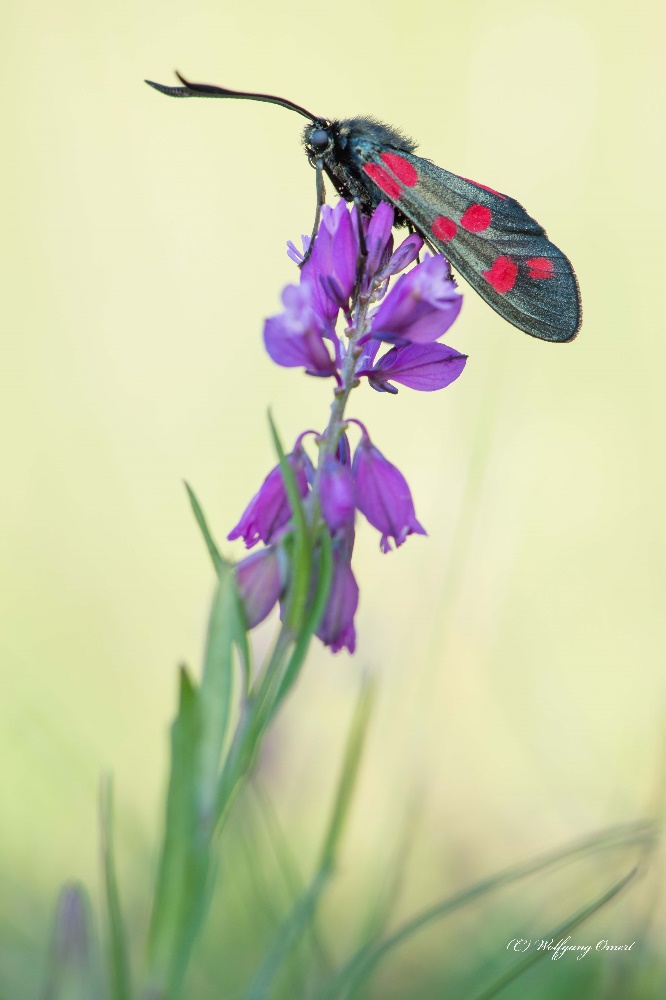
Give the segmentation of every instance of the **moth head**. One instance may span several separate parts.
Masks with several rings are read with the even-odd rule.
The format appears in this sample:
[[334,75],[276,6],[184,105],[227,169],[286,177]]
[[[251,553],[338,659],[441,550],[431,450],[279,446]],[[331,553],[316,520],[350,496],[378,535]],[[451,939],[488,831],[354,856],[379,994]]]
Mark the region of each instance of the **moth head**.
[[335,135],[330,123],[322,119],[318,119],[305,127],[303,139],[307,154],[311,162],[316,159],[324,157],[333,149],[335,142]]

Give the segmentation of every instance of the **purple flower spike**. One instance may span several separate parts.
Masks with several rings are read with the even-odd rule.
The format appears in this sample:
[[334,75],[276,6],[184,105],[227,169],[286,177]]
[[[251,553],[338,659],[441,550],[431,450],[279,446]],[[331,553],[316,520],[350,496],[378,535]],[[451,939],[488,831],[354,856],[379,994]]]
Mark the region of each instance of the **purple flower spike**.
[[282,299],[286,311],[265,321],[264,328],[264,341],[268,354],[278,364],[285,367],[296,367],[303,366],[308,374],[326,377],[336,374],[336,368],[321,333],[321,323],[313,307],[311,292],[307,286],[289,285],[284,289]]
[[347,311],[350,297],[354,288],[359,250],[359,244],[346,203],[342,199],[333,207],[322,205],[321,222],[311,256],[301,270],[301,280],[311,287],[313,304],[322,317],[334,322],[340,308]]
[[372,368],[357,372],[358,376],[366,375],[371,385],[380,391],[397,391],[391,386],[390,382],[398,382],[410,388],[422,391],[434,391],[446,387],[459,377],[465,367],[467,356],[446,345],[438,343],[412,344],[401,347],[395,347],[388,351]]
[[285,586],[285,575],[281,565],[282,555],[279,549],[272,547],[267,547],[251,554],[236,565],[235,569],[236,581],[244,610],[248,629],[252,629],[268,615],[279,599]]
[[402,473],[383,456],[364,432],[355,453],[352,470],[356,491],[356,505],[367,519],[382,535],[380,543],[381,550],[385,553],[391,550],[389,539],[394,538],[396,547],[402,545],[411,533],[426,534],[425,530],[417,520],[409,487]]
[[[278,531],[288,522],[292,515],[292,511],[285,489],[280,467],[276,466],[267,476],[259,490],[251,500],[237,524],[227,536],[228,540],[243,539],[247,548],[251,548],[260,540],[267,543],[274,539]],[[309,457],[298,443],[287,459],[293,470],[301,498],[305,497],[309,491],[308,480],[312,473],[312,467]]]
[[322,514],[331,532],[335,533],[343,529],[353,527],[355,512],[355,501],[354,484],[349,466],[343,464],[332,456],[328,455],[324,460],[320,476],[320,498]]
[[335,546],[333,554],[333,572],[331,586],[325,611],[315,634],[335,653],[346,646],[350,654],[355,651],[356,641],[354,618],[358,605],[359,591],[350,563],[350,556],[347,555],[343,546]]
[[457,292],[455,283],[450,276],[448,262],[441,256],[429,257],[406,274],[400,277],[381,304],[373,319],[372,336],[381,340],[392,342],[426,343],[436,340],[446,332],[458,316],[462,303],[462,296]]

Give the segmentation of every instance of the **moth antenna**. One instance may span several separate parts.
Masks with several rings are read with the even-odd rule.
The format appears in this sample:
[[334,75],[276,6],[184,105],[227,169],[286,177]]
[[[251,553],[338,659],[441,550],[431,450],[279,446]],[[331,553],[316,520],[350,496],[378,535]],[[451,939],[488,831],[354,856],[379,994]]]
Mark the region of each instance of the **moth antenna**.
[[182,87],[163,85],[150,80],[144,80],[147,84],[163,94],[174,97],[196,97],[245,99],[275,104],[296,112],[312,122],[321,122],[322,120],[297,104],[277,96],[248,92],[242,92],[207,84],[194,83],[187,80],[176,70],[176,75],[183,85]]

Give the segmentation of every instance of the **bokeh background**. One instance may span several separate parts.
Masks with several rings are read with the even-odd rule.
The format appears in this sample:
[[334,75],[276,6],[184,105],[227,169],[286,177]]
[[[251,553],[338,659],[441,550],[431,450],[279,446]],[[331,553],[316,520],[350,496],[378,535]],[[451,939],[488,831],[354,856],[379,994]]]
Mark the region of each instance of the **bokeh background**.
[[[374,530],[360,526],[355,564],[362,591],[356,657],[317,649],[269,744],[261,774],[294,855],[307,873],[323,823],[360,677],[377,677],[379,700],[338,886],[327,905],[335,949],[343,950],[393,857],[409,849],[395,913],[403,916],[488,872],[597,829],[651,812],[660,782],[664,712],[664,580],[665,560],[663,216],[666,146],[663,97],[666,7],[657,0],[424,0],[417,4],[264,2],[27,0],[2,12],[2,361],[0,365],[2,692],[0,701],[2,997],[36,996],[55,894],[68,876],[98,887],[97,786],[101,771],[115,775],[120,875],[138,942],[145,927],[167,763],[167,727],[174,708],[176,664],[199,664],[214,579],[181,483],[192,483],[220,540],[274,462],[265,419],[269,404],[287,443],[303,428],[324,426],[330,385],[274,366],[262,350],[262,320],[279,308],[280,289],[295,276],[283,244],[311,228],[315,182],[300,145],[301,119],[277,107],[243,102],[170,102],[143,85],[144,76],[170,84],[174,67],[197,80],[283,95],[331,118],[369,112],[414,135],[423,156],[518,197],[571,258],[579,276],[585,312],[582,333],[571,346],[544,345],[507,326],[470,291],[448,341],[471,356],[463,377],[444,393],[354,394],[350,413],[366,421],[378,445],[406,474],[428,534],[383,557]],[[416,996],[413,975],[489,945],[483,912],[472,928],[436,932],[394,960],[382,996]],[[500,919],[509,939],[513,913],[578,907],[583,879],[517,891]],[[639,892],[613,910],[616,936],[637,936],[646,902]],[[612,879],[617,859],[598,863],[601,882]],[[256,634],[258,649],[269,642],[271,625]],[[245,842],[247,872],[258,863]],[[618,958],[604,967],[614,983]]]

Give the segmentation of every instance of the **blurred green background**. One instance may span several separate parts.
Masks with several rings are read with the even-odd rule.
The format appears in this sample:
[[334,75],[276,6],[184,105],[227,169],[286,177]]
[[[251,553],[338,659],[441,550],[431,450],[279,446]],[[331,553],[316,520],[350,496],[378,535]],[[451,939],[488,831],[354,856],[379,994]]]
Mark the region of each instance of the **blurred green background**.
[[[262,350],[261,329],[295,272],[283,244],[311,228],[315,179],[300,146],[301,119],[277,107],[241,102],[170,102],[143,85],[144,77],[171,84],[175,67],[195,80],[283,95],[329,118],[370,112],[415,136],[424,157],[518,197],[570,257],[579,275],[585,313],[582,334],[569,346],[544,345],[507,326],[470,291],[448,341],[471,356],[464,376],[445,393],[354,394],[349,413],[366,421],[378,445],[406,474],[428,535],[382,557],[374,530],[360,524],[354,565],[362,590],[354,658],[317,648],[272,737],[262,768],[288,841],[307,871],[323,822],[359,677],[369,672],[379,678],[379,700],[341,877],[329,907],[342,944],[360,913],[359,886],[377,883],[404,835],[412,846],[398,909],[404,915],[495,869],[596,829],[649,812],[659,780],[664,714],[664,586],[665,550],[663,244],[665,6],[658,1],[424,0],[418,4],[220,2],[29,0],[2,10],[2,362],[0,366],[2,687],[0,706],[2,819],[0,987],[6,997],[33,995],[57,887],[70,875],[97,886],[96,796],[100,771],[115,774],[120,874],[139,938],[144,931],[166,772],[167,725],[174,708],[176,663],[199,664],[213,578],[181,481],[192,483],[220,540],[274,462],[265,417],[269,404],[287,443],[306,427],[325,425],[331,386],[273,365]],[[402,974],[442,957],[442,939],[434,930],[391,981],[397,997]],[[569,891],[545,881],[536,911],[556,894],[566,910]],[[271,624],[255,634],[259,650],[271,639]]]

